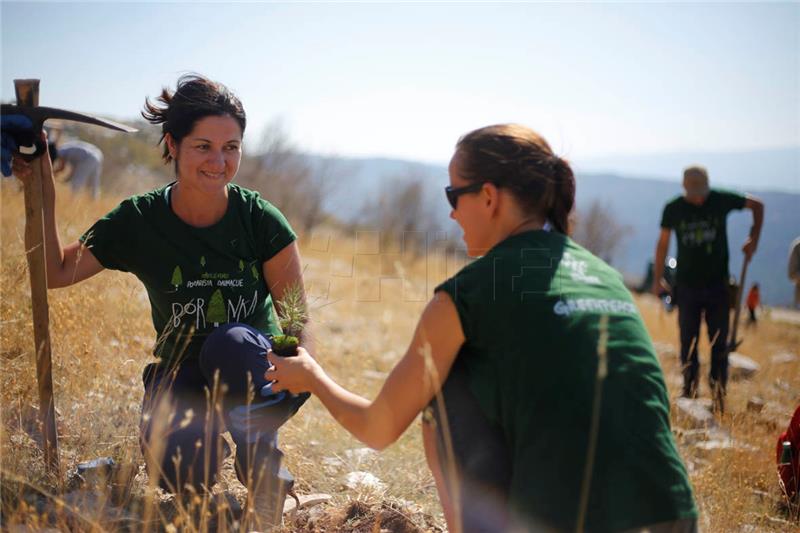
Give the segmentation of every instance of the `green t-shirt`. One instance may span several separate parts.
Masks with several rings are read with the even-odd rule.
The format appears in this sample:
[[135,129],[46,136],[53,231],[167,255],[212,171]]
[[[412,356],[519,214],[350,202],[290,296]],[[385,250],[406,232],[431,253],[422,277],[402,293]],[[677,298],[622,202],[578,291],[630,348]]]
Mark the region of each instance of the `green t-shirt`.
[[455,303],[466,340],[458,356],[467,369],[471,388],[485,415],[503,430],[513,466],[509,500],[513,511],[529,520],[531,527],[545,526],[574,531],[590,433],[596,379],[601,316],[608,315],[607,376],[603,383],[599,429],[586,522],[589,531],[614,531],[697,515],[690,484],[670,429],[668,396],[662,372],[646,329],[619,273],[565,236],[557,232],[531,231],[510,237],[435,289],[447,292]]
[[199,228],[186,224],[172,211],[169,198],[170,185],[125,200],[91,227],[80,239],[105,268],[134,273],[142,282],[148,293],[156,335],[154,354],[165,361],[176,361],[197,356],[206,337],[218,325],[230,322],[241,322],[267,333],[280,334],[269,292],[264,279],[262,265],[297,237],[280,211],[253,191],[232,184],[228,186],[229,202],[223,218],[212,226]]
[[702,287],[719,282],[728,280],[728,263],[729,257],[726,224],[727,216],[730,211],[745,208],[746,197],[738,193],[716,190],[711,190],[705,202],[700,206],[691,205],[683,196],[677,197],[666,205],[662,214],[661,227],[676,230],[678,253],[677,284],[691,287]]

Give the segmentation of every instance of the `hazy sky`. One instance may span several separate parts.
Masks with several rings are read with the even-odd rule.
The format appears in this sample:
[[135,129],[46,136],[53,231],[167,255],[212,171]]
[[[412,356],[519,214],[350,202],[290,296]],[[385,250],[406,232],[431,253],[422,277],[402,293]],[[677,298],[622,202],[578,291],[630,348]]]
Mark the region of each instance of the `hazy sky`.
[[459,134],[489,123],[512,121],[524,123],[543,133],[558,152],[575,160],[604,154],[742,149],[800,145],[800,3],[620,4],[429,4],[125,3],[2,3],[2,100],[13,100],[13,78],[41,77],[41,103],[120,118],[137,116],[146,95],[153,96],[183,73],[194,70],[225,83],[241,97],[249,117],[248,142],[254,143],[266,123],[279,117],[302,148],[345,155],[382,155],[440,162],[446,161]]

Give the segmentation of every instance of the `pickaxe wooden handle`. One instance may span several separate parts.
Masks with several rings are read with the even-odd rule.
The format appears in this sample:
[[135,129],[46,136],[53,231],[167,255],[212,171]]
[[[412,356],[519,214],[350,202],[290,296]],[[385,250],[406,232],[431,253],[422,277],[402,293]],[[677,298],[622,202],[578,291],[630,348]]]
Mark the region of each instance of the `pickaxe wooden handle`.
[[[41,158],[32,163],[33,174],[29,182],[24,188],[25,213],[26,219],[25,231],[26,242],[30,248],[26,252],[30,276],[33,321],[39,400],[39,411],[44,441],[44,455],[47,469],[60,479],[60,472],[52,375],[51,344],[49,330],[49,316],[44,237],[42,175]],[[14,80],[16,95],[18,105],[32,108],[38,106],[39,94],[39,80]]]
[[51,343],[49,329],[49,315],[44,228],[42,176],[42,155],[46,155],[46,147],[39,137],[43,123],[49,118],[57,118],[88,123],[123,131],[131,132],[136,130],[125,125],[70,111],[44,107],[39,107],[39,80],[14,80],[17,105],[4,104],[0,109],[0,114],[21,114],[30,118],[33,124],[31,131],[19,133],[22,138],[17,139],[21,156],[33,162],[30,182],[24,188],[26,227],[26,242],[30,248],[26,252],[30,276],[40,418],[42,429],[46,467],[60,481],[60,471],[52,373]]

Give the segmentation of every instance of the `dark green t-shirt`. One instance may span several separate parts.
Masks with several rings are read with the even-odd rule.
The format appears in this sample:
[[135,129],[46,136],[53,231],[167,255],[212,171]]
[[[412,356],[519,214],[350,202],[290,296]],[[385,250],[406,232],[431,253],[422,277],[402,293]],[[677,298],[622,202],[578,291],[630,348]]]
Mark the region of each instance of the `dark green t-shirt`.
[[745,208],[746,197],[741,194],[717,190],[711,190],[705,202],[700,206],[691,205],[683,196],[677,197],[666,205],[662,214],[661,227],[675,230],[678,250],[677,284],[692,287],[702,287],[728,280],[728,263],[729,257],[726,224],[729,211]]
[[166,361],[180,360],[197,356],[206,337],[218,325],[230,322],[241,322],[267,333],[281,333],[274,314],[271,298],[263,276],[263,263],[295,240],[296,236],[280,211],[253,191],[232,184],[228,186],[229,203],[223,218],[212,226],[199,228],[186,224],[171,210],[169,198],[170,185],[127,199],[91,227],[81,238],[104,268],[134,273],[143,283],[149,296],[156,335],[155,355]]
[[529,520],[531,527],[546,526],[574,531],[588,446],[599,357],[598,350],[601,316],[608,315],[607,376],[603,382],[598,436],[586,522],[588,531],[616,531],[670,520],[693,517],[697,514],[689,481],[670,429],[668,394],[654,349],[637,309],[618,272],[560,233],[534,230],[510,237],[435,289],[447,292],[455,303],[466,340],[458,356],[467,369],[470,385],[485,415],[501,427],[511,454],[512,476],[510,495],[512,510]]

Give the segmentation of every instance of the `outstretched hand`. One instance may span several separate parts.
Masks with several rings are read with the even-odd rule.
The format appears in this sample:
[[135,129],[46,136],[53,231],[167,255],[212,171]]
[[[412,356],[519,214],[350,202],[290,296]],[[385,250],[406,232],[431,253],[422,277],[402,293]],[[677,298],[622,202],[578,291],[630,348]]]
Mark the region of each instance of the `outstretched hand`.
[[0,115],[0,164],[2,175],[7,177],[11,175],[12,171],[11,163],[13,153],[17,150],[18,146],[13,134],[20,131],[30,130],[33,126],[32,122],[27,116],[18,114]]
[[314,386],[323,372],[321,367],[303,347],[297,347],[297,356],[287,357],[281,357],[269,350],[267,357],[272,365],[265,373],[265,379],[273,381],[272,392],[288,391],[295,394],[303,392],[314,392]]

